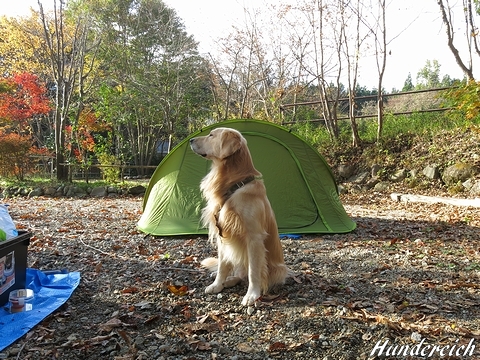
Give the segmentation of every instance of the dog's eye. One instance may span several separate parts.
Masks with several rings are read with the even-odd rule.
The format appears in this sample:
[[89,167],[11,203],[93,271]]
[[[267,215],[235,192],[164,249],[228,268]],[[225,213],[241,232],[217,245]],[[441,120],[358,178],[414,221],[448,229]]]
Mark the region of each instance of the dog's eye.
[[214,135],[211,133],[210,132],[209,137],[212,137]]

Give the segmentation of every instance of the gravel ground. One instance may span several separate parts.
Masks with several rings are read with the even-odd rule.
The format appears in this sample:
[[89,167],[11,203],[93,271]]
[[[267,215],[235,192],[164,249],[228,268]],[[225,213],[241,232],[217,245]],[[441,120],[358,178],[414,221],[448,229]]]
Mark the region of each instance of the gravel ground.
[[388,358],[395,359],[480,358],[480,258],[478,242],[480,238],[480,209],[439,205],[395,203],[385,194],[359,194],[341,195],[347,211],[357,223],[357,229],[350,234],[306,236],[298,240],[282,240],[287,264],[298,274],[258,301],[255,307],[246,308],[239,305],[247,285],[242,284],[216,295],[205,295],[204,288],[213,280],[198,265],[203,258],[214,254],[215,250],[204,237],[176,238],[153,238],[138,232],[135,227],[141,213],[142,198],[82,199],[22,198],[8,199],[12,216],[19,228],[31,231],[33,235],[29,249],[28,266],[44,270],[65,268],[81,272],[81,283],[67,303],[20,339],[0,353],[0,359],[323,359],[361,359]]

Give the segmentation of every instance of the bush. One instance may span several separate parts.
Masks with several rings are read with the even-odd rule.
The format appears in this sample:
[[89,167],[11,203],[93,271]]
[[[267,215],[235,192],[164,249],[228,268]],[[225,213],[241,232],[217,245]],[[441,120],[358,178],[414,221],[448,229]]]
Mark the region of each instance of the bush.
[[32,140],[30,137],[24,136],[14,133],[5,133],[0,131],[0,176],[9,177],[15,176],[19,180],[23,180],[26,174],[34,171],[35,163],[33,159],[30,155],[32,154]]
[[119,182],[120,174],[120,168],[117,166],[120,165],[118,159],[114,155],[106,153],[101,153],[97,155],[98,160],[102,166],[100,169],[103,175],[103,179],[108,182],[113,183]]

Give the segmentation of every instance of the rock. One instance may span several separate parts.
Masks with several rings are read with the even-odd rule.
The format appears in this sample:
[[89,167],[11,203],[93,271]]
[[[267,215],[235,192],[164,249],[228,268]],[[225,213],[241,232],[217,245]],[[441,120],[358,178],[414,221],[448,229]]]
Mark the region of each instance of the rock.
[[469,193],[474,196],[480,196],[480,180],[476,180],[470,189],[469,188]]
[[438,179],[440,178],[440,174],[438,165],[427,165],[429,166],[425,167],[422,173],[428,178],[433,180]]
[[354,166],[345,164],[341,164],[337,166],[337,171],[340,177],[346,179],[350,178],[353,174],[355,169]]
[[398,182],[402,181],[406,178],[407,174],[407,170],[406,169],[402,169],[397,171],[396,170],[395,174],[394,174],[390,176],[390,180],[394,182]]
[[475,180],[473,179],[470,179],[466,180],[466,181],[462,183],[463,186],[466,190],[470,191],[475,184]]
[[10,187],[5,188],[3,192],[3,196],[6,198],[13,196],[15,196],[18,192],[19,188],[17,187],[10,186]]
[[442,178],[443,182],[448,185],[453,185],[459,182],[464,182],[471,177],[475,175],[479,172],[478,168],[473,165],[465,163],[457,163],[448,167],[443,171]]
[[378,176],[378,172],[382,169],[382,166],[378,164],[374,164],[373,166],[372,164],[371,171],[371,176],[374,178]]
[[31,191],[30,192],[28,195],[29,199],[31,197],[36,197],[41,196],[45,193],[44,192],[42,188],[36,188]]
[[388,182],[378,182],[374,187],[374,191],[380,192],[384,192],[388,190],[389,189],[389,185]]
[[57,189],[55,187],[49,186],[47,187],[43,190],[45,196],[54,196],[56,192]]
[[86,190],[81,187],[73,185],[71,185],[65,187],[64,192],[65,196],[68,197],[83,198],[87,197],[88,194],[87,194]]
[[79,198],[86,198],[88,195],[88,193],[84,188],[80,187],[75,187],[74,192],[74,197]]
[[106,197],[108,193],[107,192],[107,188],[102,186],[103,187],[96,187],[92,189],[90,195],[93,197]]
[[75,193],[75,186],[71,185],[73,186],[67,186],[65,187],[63,192],[66,197],[74,197]]
[[374,188],[380,181],[378,178],[371,178],[370,181],[369,179],[365,185],[365,188],[368,189]]
[[141,185],[136,185],[138,186],[134,186],[128,189],[128,193],[132,195],[140,195],[145,193],[146,189],[145,187]]
[[370,175],[369,172],[362,172],[358,174],[351,177],[348,181],[357,184],[362,184],[366,183]]
[[108,194],[113,194],[111,193],[117,194],[118,192],[118,188],[115,186],[108,186],[107,189]]

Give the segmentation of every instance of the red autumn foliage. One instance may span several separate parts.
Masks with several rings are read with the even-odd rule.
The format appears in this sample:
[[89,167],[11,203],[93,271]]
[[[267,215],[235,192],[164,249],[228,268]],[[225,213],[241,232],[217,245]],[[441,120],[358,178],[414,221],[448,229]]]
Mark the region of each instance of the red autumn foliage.
[[36,160],[32,155],[45,155],[45,151],[37,148],[33,144],[33,138],[29,135],[30,131],[29,120],[35,116],[47,114],[50,110],[50,102],[47,96],[47,91],[45,85],[41,83],[36,75],[28,73],[16,74],[9,78],[0,79],[0,175],[9,177],[14,176],[21,180],[28,174],[35,170]]
[[68,148],[71,149],[76,159],[79,163],[83,163],[87,161],[89,155],[95,151],[95,141],[94,134],[104,131],[109,130],[109,126],[99,121],[94,112],[87,110],[83,110],[79,117],[78,124],[76,127],[70,125],[65,128],[66,132]]
[[65,133],[67,137],[67,149],[71,150],[77,161],[82,164],[87,162],[91,154],[95,152],[95,136],[102,132],[110,130],[110,126],[99,120],[96,116],[94,112],[86,109],[80,114],[77,126],[68,125],[65,129]]
[[36,75],[28,73],[16,74],[12,77],[8,78],[2,80],[2,87],[8,90],[0,94],[0,119],[11,121],[13,126],[17,125],[21,127],[26,126],[26,121],[32,118],[36,115],[42,115],[47,114],[50,110],[50,102],[47,96],[47,90],[44,84],[42,84]]

